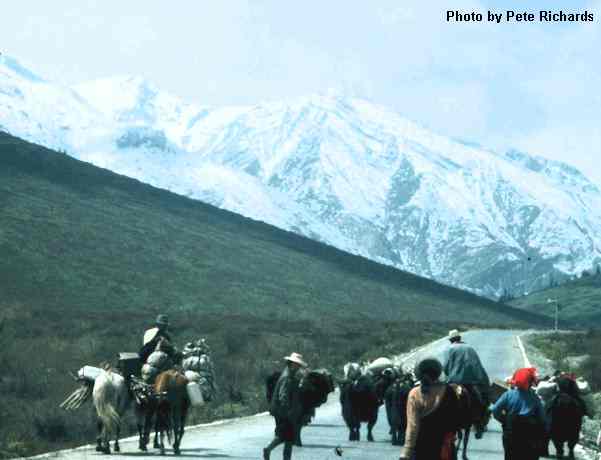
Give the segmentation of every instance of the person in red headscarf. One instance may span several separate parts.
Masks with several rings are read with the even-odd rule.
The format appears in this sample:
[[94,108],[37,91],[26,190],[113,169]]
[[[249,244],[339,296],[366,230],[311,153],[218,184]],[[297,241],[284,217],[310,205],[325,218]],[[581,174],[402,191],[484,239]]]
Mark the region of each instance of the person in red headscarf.
[[492,409],[493,416],[503,424],[503,444],[505,452],[505,460],[538,460],[544,436],[544,414],[541,401],[531,388],[537,381],[536,368],[522,368],[515,372],[511,381],[513,388],[504,393],[494,405]]
[[531,367],[529,368],[523,368],[516,370],[513,376],[511,381],[511,385],[519,389],[523,390],[527,390],[534,386],[538,383],[538,376],[536,368]]

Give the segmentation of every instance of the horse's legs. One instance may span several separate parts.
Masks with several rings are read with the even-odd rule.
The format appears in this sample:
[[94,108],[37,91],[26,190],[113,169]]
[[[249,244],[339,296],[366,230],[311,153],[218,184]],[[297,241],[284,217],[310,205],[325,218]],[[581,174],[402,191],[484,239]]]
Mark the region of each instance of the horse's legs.
[[556,457],[559,458],[564,458],[563,441],[552,439],[556,452]]
[[154,427],[155,434],[154,438],[153,447],[156,449],[160,448],[159,437],[160,432],[159,421],[159,415],[157,414],[155,418],[155,422]]
[[467,454],[467,448],[469,440],[471,428],[469,425],[465,430],[465,435],[463,439],[463,443],[462,456],[463,460],[467,460],[468,459]]
[[116,452],[120,452],[119,440],[120,434],[120,426],[117,426],[116,431],[116,435],[114,443],[114,451]]
[[139,449],[146,452],[146,445],[144,441],[145,427],[145,418],[139,407],[136,407],[136,422],[139,438]]
[[293,443],[291,442],[286,441],[284,446],[283,453],[283,460],[291,460],[292,451],[293,447]]
[[295,438],[294,445],[301,447],[302,447],[301,432],[302,427],[302,423],[299,422],[297,427],[296,425],[295,428]]
[[99,418],[97,421],[97,429],[98,433],[97,438],[97,442],[96,451],[98,452],[102,452],[103,448],[102,443],[102,434],[103,426],[102,422]]
[[569,448],[568,458],[573,459],[575,458],[574,450],[575,446],[577,443],[577,439],[572,439],[568,441],[568,450]]
[[374,426],[376,422],[375,420],[368,422],[367,428],[368,428],[367,440],[370,442],[374,442],[374,438],[372,432]]
[[352,419],[349,425],[349,441],[359,441],[360,439],[360,423]]

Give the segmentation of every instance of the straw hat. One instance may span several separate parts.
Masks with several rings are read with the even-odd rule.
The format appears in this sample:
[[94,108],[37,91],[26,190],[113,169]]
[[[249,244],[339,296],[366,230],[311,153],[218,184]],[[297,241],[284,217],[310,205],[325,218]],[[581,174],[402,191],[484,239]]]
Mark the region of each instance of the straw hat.
[[284,360],[298,364],[303,367],[307,367],[308,366],[304,361],[302,355],[295,352],[293,352],[288,356],[283,358]]
[[451,339],[455,338],[459,338],[461,337],[460,332],[456,329],[452,329],[454,330],[449,331],[448,338]]

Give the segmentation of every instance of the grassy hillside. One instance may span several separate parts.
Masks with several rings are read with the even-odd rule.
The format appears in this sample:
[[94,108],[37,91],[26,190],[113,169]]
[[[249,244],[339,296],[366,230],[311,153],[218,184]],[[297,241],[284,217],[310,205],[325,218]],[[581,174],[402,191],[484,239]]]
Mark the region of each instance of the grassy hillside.
[[532,293],[527,296],[518,298],[510,302],[511,306],[529,311],[539,313],[553,318],[555,313],[555,303],[547,303],[547,299],[557,299],[560,306],[560,328],[562,320],[569,320],[593,327],[601,325],[601,274],[591,274],[572,281],[568,281],[560,285]]
[[301,319],[313,318],[317,315],[414,320],[444,319],[492,325],[538,321],[536,316],[357,257],[316,242],[138,182],[5,134],[0,134],[0,280],[0,298],[47,309],[68,308],[94,311],[123,310],[197,310],[236,314],[241,312],[262,316]]

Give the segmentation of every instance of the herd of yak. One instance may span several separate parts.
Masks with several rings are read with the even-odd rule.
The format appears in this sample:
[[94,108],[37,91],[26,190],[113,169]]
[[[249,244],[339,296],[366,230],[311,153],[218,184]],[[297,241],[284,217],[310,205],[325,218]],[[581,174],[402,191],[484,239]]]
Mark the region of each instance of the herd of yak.
[[[139,448],[146,452],[153,426],[155,431],[154,447],[165,453],[164,435],[168,437],[175,454],[179,454],[187,414],[191,404],[187,389],[188,382],[183,373],[173,369],[160,373],[152,385],[146,385],[136,378],[127,379],[114,370],[103,370],[90,388],[98,418],[99,431],[97,452],[111,453],[109,441],[111,436],[115,436],[114,449],[118,453],[121,418],[129,407],[134,407],[139,435]],[[368,371],[355,363],[348,363],[344,368],[344,378],[339,381],[341,410],[343,418],[349,430],[349,441],[360,441],[360,424],[367,423],[367,441],[374,441],[372,430],[376,423],[380,406],[385,405],[393,445],[404,445],[406,425],[406,409],[409,392],[414,387],[415,381],[412,373],[404,373],[397,367],[387,367],[376,372]],[[303,414],[296,423],[296,445],[302,445],[301,428],[311,422],[317,407],[326,402],[329,394],[335,390],[335,382],[331,373],[324,369],[303,370],[299,386],[298,404],[302,406],[295,413]],[[463,441],[463,458],[466,458],[467,445],[471,426],[484,430],[489,418],[488,410],[482,411],[471,398],[468,391],[460,405],[461,413],[457,413],[459,442]],[[571,416],[568,412],[555,414],[553,418],[559,429],[565,431],[565,427],[577,427],[576,432],[570,428],[559,442],[568,441],[571,453],[578,436],[582,416],[573,423],[568,420]],[[269,403],[280,373],[276,371],[266,379],[266,396]],[[491,395],[494,401],[500,395]]]

